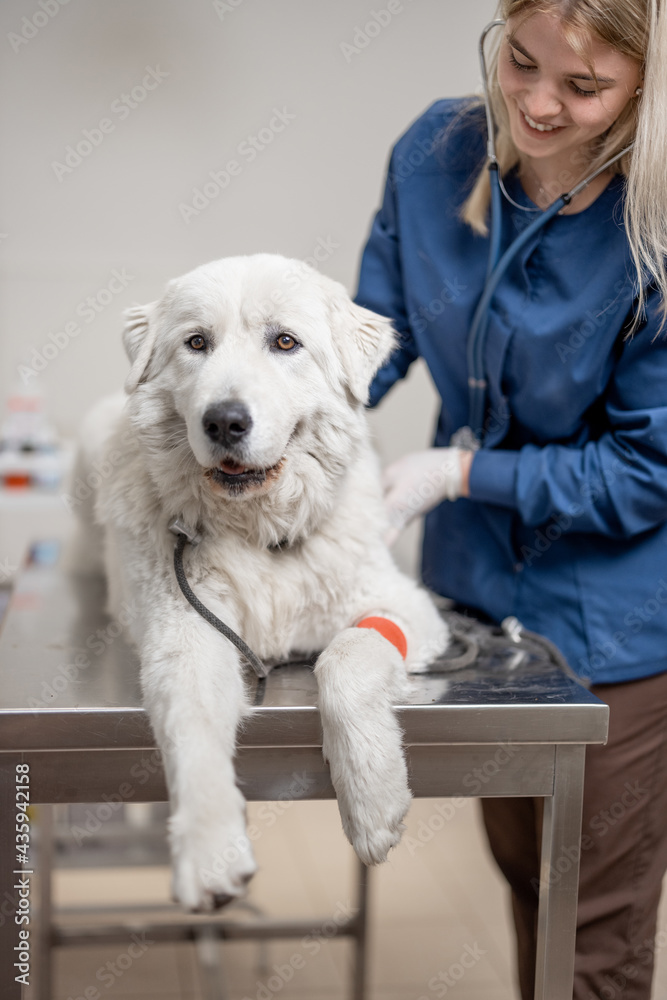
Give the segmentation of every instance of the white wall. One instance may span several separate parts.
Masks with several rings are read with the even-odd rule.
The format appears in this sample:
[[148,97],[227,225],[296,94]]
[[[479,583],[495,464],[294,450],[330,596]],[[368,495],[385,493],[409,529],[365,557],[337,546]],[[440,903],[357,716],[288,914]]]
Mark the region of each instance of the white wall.
[[[156,299],[165,281],[207,260],[226,255],[271,251],[307,258],[321,239],[338,244],[321,268],[354,291],[360,251],[379,200],[388,151],[393,141],[432,100],[478,89],[477,36],[494,11],[493,0],[368,0],[191,0],[4,0],[0,8],[0,128],[3,150],[0,168],[0,402],[20,380],[19,366],[35,366],[35,350],[52,356],[28,385],[41,387],[61,434],[74,436],[80,416],[97,397],[120,387],[127,368],[120,341],[120,312],[131,303]],[[436,401],[425,372],[416,371],[372,417],[384,458],[427,443]],[[193,203],[193,191],[233,158],[242,168],[223,192],[187,223],[178,206]],[[243,142],[273,123],[276,108],[295,117],[250,161]],[[87,129],[99,144],[66,174],[53,165],[65,162],[66,146],[77,146]],[[149,67],[163,75],[134,107],[125,106],[122,95],[141,85]],[[364,47],[358,28],[377,20],[387,22]],[[115,271],[126,275],[126,285],[113,281],[113,296],[106,291]],[[100,311],[94,314],[84,303],[92,295]],[[94,132],[105,118],[107,132]],[[358,52],[342,49],[357,42]]]

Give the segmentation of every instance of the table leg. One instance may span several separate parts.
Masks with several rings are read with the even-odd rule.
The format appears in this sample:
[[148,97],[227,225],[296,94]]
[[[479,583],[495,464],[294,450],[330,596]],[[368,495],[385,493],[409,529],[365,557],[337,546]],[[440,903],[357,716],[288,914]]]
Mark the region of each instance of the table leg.
[[39,898],[38,907],[38,924],[36,935],[34,958],[37,965],[38,985],[36,1000],[52,1000],[52,960],[51,937],[52,911],[52,876],[54,845],[54,824],[53,819],[54,805],[42,803],[39,807],[38,820],[39,850],[37,854]]
[[574,965],[585,755],[585,745],[560,745],[555,748],[554,796],[545,797],[540,877],[535,1000],[572,1000]]
[[17,893],[14,887],[17,878],[12,872],[18,867],[15,861],[15,844],[16,790],[15,771],[16,757],[3,756],[0,766],[0,982],[3,1000],[21,1000],[23,986],[15,980],[17,973],[13,966],[16,960],[14,948],[19,944],[19,929],[14,919],[17,906]]
[[356,920],[356,933],[353,939],[355,952],[354,959],[352,989],[352,1000],[365,1000],[367,983],[367,941],[368,919],[368,890],[369,870],[361,861],[356,865],[359,881]]

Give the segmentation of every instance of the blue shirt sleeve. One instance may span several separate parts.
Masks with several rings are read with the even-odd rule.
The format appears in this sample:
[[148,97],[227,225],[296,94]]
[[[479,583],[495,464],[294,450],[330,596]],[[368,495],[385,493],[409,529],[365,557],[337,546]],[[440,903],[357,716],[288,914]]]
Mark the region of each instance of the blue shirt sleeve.
[[405,301],[395,200],[395,188],[393,167],[394,159],[393,154],[388,169],[383,203],[374,220],[362,258],[358,289],[355,300],[359,304],[391,319],[398,334],[398,346],[389,359],[376,375],[370,390],[368,406],[375,406],[397,380],[404,377],[418,353],[410,328]]
[[648,297],[646,321],[623,346],[603,400],[607,419],[605,433],[579,447],[551,444],[541,447],[529,443],[517,451],[481,450],[474,457],[470,477],[470,499],[517,510],[525,524],[535,527],[557,516],[563,530],[588,532],[626,539],[667,521],[667,334],[657,332],[661,322],[659,294],[654,291]]

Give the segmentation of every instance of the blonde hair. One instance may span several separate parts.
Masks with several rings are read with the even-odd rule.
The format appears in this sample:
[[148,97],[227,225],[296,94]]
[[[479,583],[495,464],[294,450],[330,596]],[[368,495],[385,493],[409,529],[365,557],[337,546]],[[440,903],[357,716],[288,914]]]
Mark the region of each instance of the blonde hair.
[[[635,60],[642,68],[642,96],[631,99],[611,127],[599,137],[578,164],[585,172],[592,172],[633,142],[635,147],[610,168],[627,179],[624,219],[630,247],[637,274],[637,294],[639,302],[633,330],[642,317],[645,301],[645,283],[652,281],[658,286],[662,301],[662,330],[667,320],[667,86],[667,16],[664,11],[666,0],[500,0],[498,18],[523,20],[538,12],[557,15],[569,44],[590,65],[586,52],[586,39],[593,35],[623,54]],[[489,98],[496,126],[496,148],[499,170],[503,176],[519,163],[519,153],[512,140],[505,102],[498,84],[498,61],[502,40],[500,36],[495,42],[488,64]],[[488,170],[483,168],[462,208],[462,218],[478,233],[486,235],[490,193]],[[572,176],[570,187],[581,177]],[[551,192],[553,201],[562,191]],[[474,101],[470,108],[480,106]]]

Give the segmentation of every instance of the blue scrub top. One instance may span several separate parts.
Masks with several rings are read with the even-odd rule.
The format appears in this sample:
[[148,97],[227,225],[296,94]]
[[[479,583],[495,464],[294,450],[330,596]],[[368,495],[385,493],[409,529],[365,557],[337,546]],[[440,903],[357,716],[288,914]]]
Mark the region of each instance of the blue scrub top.
[[[470,499],[442,503],[426,517],[422,567],[423,581],[434,591],[482,611],[497,621],[510,614],[557,643],[578,675],[595,683],[627,681],[667,670],[667,335],[658,335],[660,297],[649,289],[646,316],[631,340],[624,339],[634,314],[636,277],[623,224],[624,179],[617,175],[591,206],[577,214],[554,217],[521,251],[502,280],[492,302],[484,360],[489,386],[486,439],[471,464]],[[485,159],[486,133],[483,110],[465,101],[442,100],[430,107],[396,144],[390,160],[385,194],[363,255],[357,302],[394,320],[401,344],[372,383],[370,405],[375,405],[418,356],[424,358],[442,401],[434,445],[448,446],[452,432],[468,422],[466,337],[485,279],[489,242],[460,220],[459,212]],[[502,249],[536,216],[503,202]],[[505,183],[515,201],[535,208],[512,173]]]

